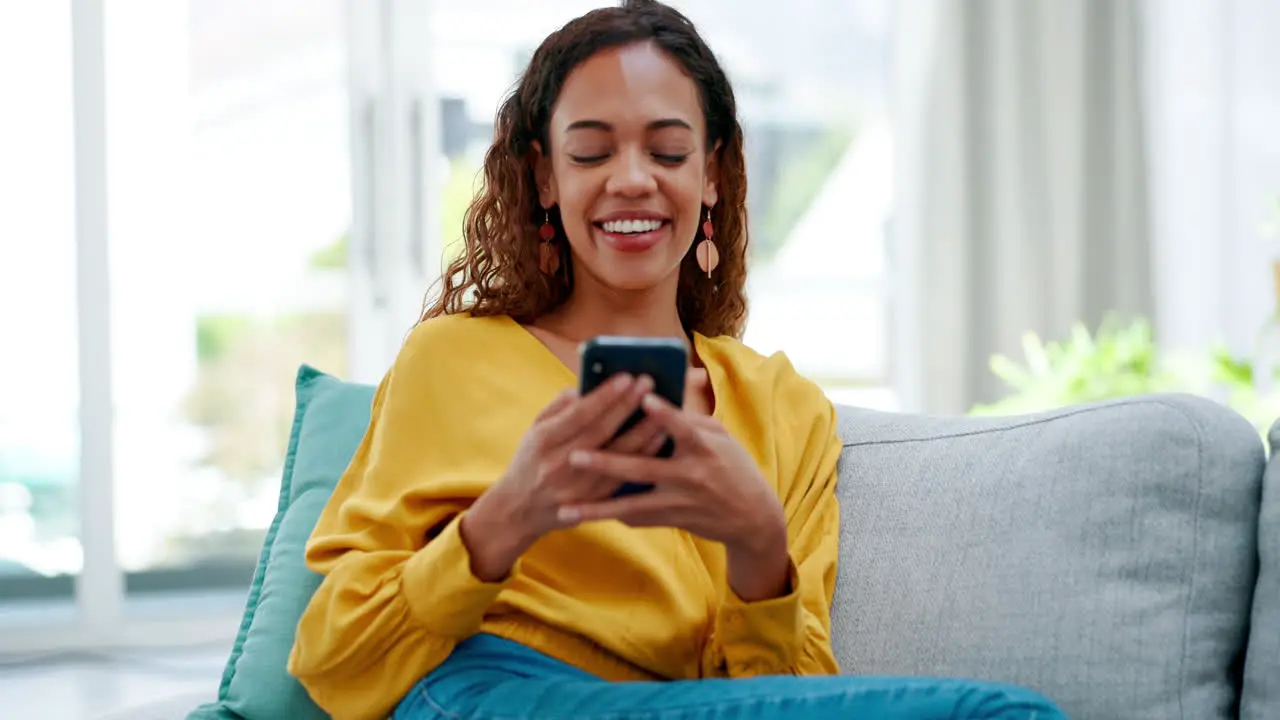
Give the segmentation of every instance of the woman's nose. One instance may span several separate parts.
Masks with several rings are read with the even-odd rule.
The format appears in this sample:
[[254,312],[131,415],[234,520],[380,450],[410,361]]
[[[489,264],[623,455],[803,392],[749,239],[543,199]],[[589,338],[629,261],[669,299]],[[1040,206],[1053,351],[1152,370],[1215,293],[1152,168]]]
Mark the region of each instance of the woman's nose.
[[634,151],[619,152],[615,157],[616,161],[608,182],[607,190],[612,193],[624,196],[634,196],[647,194],[656,190],[656,181],[650,167],[648,156],[644,152]]

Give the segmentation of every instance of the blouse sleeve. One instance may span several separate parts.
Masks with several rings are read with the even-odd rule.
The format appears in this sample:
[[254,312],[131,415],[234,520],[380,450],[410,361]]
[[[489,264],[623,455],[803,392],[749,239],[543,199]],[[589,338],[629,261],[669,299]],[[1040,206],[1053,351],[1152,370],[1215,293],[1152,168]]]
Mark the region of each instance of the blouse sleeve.
[[484,583],[472,574],[469,552],[459,533],[460,520],[474,499],[450,486],[449,479],[431,475],[432,455],[421,439],[445,422],[429,384],[428,349],[421,338],[411,337],[376,392],[368,431],[319,519],[306,550],[307,567],[325,576],[301,618],[288,667],[320,707],[337,720],[360,720],[386,717],[401,697],[450,654],[456,643],[477,631],[485,613],[509,580],[499,583]]
[[782,499],[787,522],[790,562],[790,592],[782,597],[747,603],[731,592],[717,612],[715,636],[719,642],[726,674],[732,678],[774,674],[813,675],[837,674],[839,670],[830,642],[830,613],[837,571],[840,514],[836,495],[837,465],[843,445],[836,433],[836,412],[819,389],[820,400],[809,400],[818,409],[810,423],[788,438],[801,453]]

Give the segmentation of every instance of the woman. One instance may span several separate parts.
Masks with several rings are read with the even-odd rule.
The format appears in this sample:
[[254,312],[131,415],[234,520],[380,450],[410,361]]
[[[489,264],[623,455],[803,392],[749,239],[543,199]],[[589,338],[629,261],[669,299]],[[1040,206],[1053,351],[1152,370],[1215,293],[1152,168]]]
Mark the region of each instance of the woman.
[[[839,445],[833,406],[781,356],[762,358],[741,344],[747,245],[742,135],[727,77],[688,19],[658,2],[630,0],[621,7],[592,11],[547,38],[498,114],[494,142],[485,159],[485,187],[466,215],[464,254],[447,269],[441,299],[428,308],[377,391],[370,429],[313,533],[306,560],[324,579],[300,622],[289,669],[334,718],[576,718],[657,717],[1058,718],[1050,703],[1023,690],[964,682],[839,676],[829,639],[829,612],[836,572],[839,515],[834,492]],[[688,343],[692,364],[683,409],[653,397],[650,378],[622,376],[581,398],[575,392],[578,342],[600,334],[680,337]],[[651,493],[612,498],[626,479],[655,483]],[[615,431],[638,406],[647,419],[616,440]],[[653,457],[668,436],[676,441],[674,457]]]

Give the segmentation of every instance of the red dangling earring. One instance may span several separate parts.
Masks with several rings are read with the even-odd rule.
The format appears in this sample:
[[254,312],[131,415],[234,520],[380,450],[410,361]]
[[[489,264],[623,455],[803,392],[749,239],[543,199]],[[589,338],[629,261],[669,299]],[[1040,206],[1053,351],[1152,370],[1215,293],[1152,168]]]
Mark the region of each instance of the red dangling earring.
[[712,238],[714,237],[714,228],[710,216],[710,209],[709,207],[702,228],[704,238],[698,245],[696,251],[696,259],[699,266],[706,274],[709,279],[712,273],[718,266],[720,259],[718,249]]
[[542,272],[549,276],[553,276],[558,272],[560,265],[560,254],[558,246],[555,242],[556,232],[554,226],[550,223],[549,209],[544,211],[545,215],[544,223],[539,227],[539,236],[541,240],[539,250],[539,266]]

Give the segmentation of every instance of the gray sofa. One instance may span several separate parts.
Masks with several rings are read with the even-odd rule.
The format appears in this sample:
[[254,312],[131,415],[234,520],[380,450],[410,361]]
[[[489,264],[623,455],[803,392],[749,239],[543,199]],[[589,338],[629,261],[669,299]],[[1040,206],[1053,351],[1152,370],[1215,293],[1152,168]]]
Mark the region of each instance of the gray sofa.
[[[842,556],[833,618],[835,650],[845,673],[961,676],[1025,684],[1057,700],[1072,718],[1108,720],[1280,719],[1280,467],[1266,468],[1262,439],[1245,420],[1209,400],[1164,394],[1109,402],[1014,418],[936,418],[841,408],[841,434],[846,444],[841,468]],[[199,699],[184,698],[171,705],[136,709],[126,717],[181,718]]]
[[845,447],[840,483],[842,510],[841,564],[833,620],[833,642],[845,673],[957,675],[1012,682],[1036,688],[1059,702],[1072,718],[1131,720],[1280,719],[1280,466],[1266,472],[1261,437],[1243,418],[1209,400],[1168,394],[1069,408],[1028,417],[935,419],[851,410],[841,416]]

